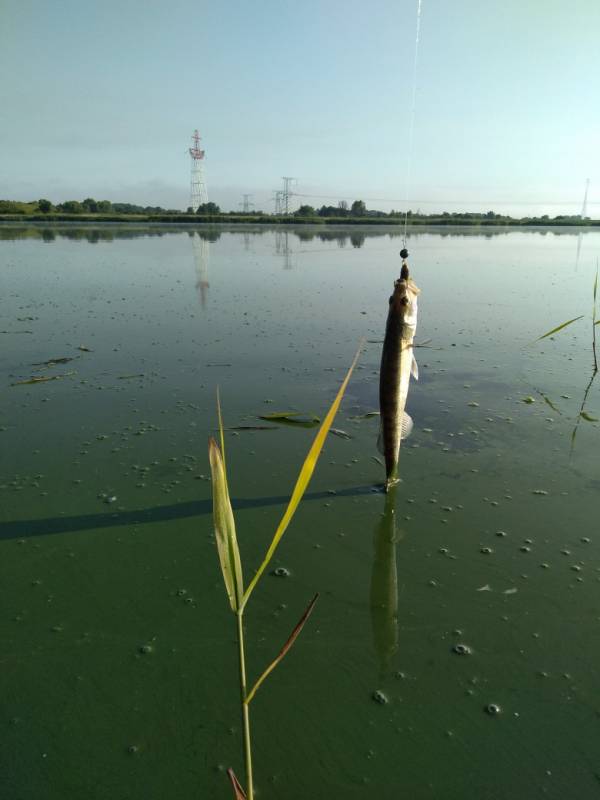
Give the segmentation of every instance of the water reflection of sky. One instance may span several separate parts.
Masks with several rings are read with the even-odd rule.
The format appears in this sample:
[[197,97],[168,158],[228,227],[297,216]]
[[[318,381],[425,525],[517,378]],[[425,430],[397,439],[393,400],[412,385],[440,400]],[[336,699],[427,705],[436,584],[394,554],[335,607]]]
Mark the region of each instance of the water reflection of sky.
[[[498,797],[552,769],[559,797],[574,785],[583,797],[591,785],[595,738],[580,735],[594,713],[599,546],[596,537],[599,424],[581,419],[573,453],[570,438],[591,373],[590,309],[600,232],[410,231],[411,270],[421,290],[417,356],[422,380],[411,385],[408,404],[416,429],[401,451],[402,478],[393,507],[376,488],[384,477],[375,446],[378,373],[388,296],[400,264],[401,230],[366,229],[56,228],[0,228],[1,436],[0,574],[9,658],[7,718],[23,719],[5,738],[15,784],[33,775],[31,796],[42,796],[46,778],[33,767],[50,746],[43,732],[52,728],[57,765],[78,750],[83,729],[91,750],[85,768],[99,787],[108,768],[134,800],[171,786],[167,775],[147,765],[133,776],[127,746],[164,754],[183,777],[181,794],[219,795],[222,773],[190,765],[199,747],[210,765],[237,758],[229,679],[234,680],[227,613],[212,538],[206,440],[215,427],[214,390],[219,384],[227,426],[254,426],[264,412],[288,410],[324,414],[362,336],[367,342],[336,423],[349,437],[331,437],[297,519],[286,535],[275,562],[291,572],[288,580],[266,577],[249,620],[252,660],[267,664],[316,590],[322,597],[294,652],[260,699],[261,727],[283,731],[269,750],[270,764],[290,783],[316,747],[313,771],[324,787],[358,774],[383,798],[391,783],[418,797],[423,780],[406,762],[431,769],[430,755],[447,765],[445,783],[485,797],[494,774]],[[227,437],[230,484],[247,571],[256,566],[314,432],[274,425],[272,430],[230,430]],[[532,342],[551,327],[580,314],[588,315],[550,340]],[[591,386],[587,400],[590,417],[600,417],[598,385]],[[302,703],[281,714],[294,690],[307,685]],[[137,658],[139,644],[154,640],[152,661]],[[61,376],[48,383],[12,386],[35,375]],[[110,737],[94,725],[110,705],[110,731]],[[78,698],[83,697],[73,724],[64,716]],[[502,706],[498,720],[484,714],[489,702]],[[66,364],[38,365],[58,356],[74,358]],[[453,647],[464,641],[471,654],[459,655]],[[165,724],[179,733],[164,742]],[[373,702],[377,690],[390,702]]]

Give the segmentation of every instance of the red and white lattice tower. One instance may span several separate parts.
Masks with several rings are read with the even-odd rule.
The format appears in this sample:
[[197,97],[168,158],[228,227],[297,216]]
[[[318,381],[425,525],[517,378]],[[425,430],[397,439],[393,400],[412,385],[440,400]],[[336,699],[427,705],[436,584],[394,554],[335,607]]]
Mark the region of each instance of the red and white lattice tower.
[[191,184],[190,205],[195,213],[201,204],[208,202],[208,196],[204,177],[203,162],[205,155],[205,151],[200,148],[200,136],[198,130],[195,130],[192,136],[192,146],[189,150],[191,161]]

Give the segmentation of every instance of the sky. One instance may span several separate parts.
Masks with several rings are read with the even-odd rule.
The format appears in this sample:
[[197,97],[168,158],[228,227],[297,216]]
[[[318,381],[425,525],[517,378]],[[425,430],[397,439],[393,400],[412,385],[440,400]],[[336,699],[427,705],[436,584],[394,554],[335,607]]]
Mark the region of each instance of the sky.
[[[251,194],[256,208],[272,212],[274,191],[281,188],[283,175],[296,177],[294,204],[323,205],[363,198],[368,208],[405,210],[406,206],[423,212],[492,210],[515,215],[581,213],[586,180],[590,179],[588,214],[600,217],[600,1],[591,0],[422,0],[416,81],[413,77],[418,0],[169,0],[0,0],[0,199],[34,200],[44,196],[54,202],[84,197],[184,209],[189,205],[191,132],[198,127],[206,153],[204,168],[209,198],[226,210],[240,208],[243,193]],[[415,85],[413,145],[409,147]]]

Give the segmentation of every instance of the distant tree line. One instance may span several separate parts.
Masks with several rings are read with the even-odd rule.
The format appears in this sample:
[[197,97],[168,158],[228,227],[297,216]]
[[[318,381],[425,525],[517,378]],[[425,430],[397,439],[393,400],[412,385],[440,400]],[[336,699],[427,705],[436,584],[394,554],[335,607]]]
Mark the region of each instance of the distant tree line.
[[300,223],[347,222],[367,224],[387,223],[397,224],[406,218],[413,225],[560,225],[600,225],[600,221],[575,215],[565,215],[516,218],[491,211],[483,212],[448,212],[424,214],[417,210],[385,212],[368,208],[363,200],[358,199],[349,204],[343,199],[336,205],[322,205],[319,209],[304,203],[289,216],[268,214],[259,210],[247,212],[233,211],[225,212],[214,202],[202,203],[195,212],[189,206],[185,213],[177,209],[165,209],[159,206],[148,206],[99,200],[89,197],[83,200],[70,200],[55,204],[45,198],[28,202],[8,200],[0,200],[0,215],[45,216],[56,219],[64,215],[67,220],[73,215],[96,215],[116,221],[125,216],[148,217],[162,221],[184,222],[196,217],[202,220],[217,217],[231,221],[247,221],[284,223],[291,218]]

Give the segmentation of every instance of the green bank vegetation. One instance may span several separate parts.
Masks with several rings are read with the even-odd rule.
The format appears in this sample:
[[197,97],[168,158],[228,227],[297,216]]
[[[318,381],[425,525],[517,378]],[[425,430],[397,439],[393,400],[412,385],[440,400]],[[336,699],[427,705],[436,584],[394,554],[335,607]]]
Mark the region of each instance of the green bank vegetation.
[[[218,222],[257,224],[322,224],[358,224],[363,225],[392,224],[404,224],[405,212],[393,210],[386,212],[368,208],[363,200],[356,200],[349,205],[346,201],[341,201],[336,205],[322,205],[319,209],[305,203],[289,215],[276,215],[257,210],[250,212],[224,211],[214,202],[203,203],[195,213],[190,206],[185,212],[175,209],[165,209],[159,206],[142,206],[129,203],[114,203],[108,200],[98,200],[87,198],[81,201],[71,200],[56,204],[45,198],[28,202],[0,200],[0,220],[9,221],[25,220],[34,222],[47,221],[116,222],[165,222],[169,223]],[[532,216],[517,218],[491,211],[483,212],[448,212],[428,214],[410,210],[406,214],[406,220],[411,226],[424,225],[531,226],[600,226],[600,221],[578,215]]]

